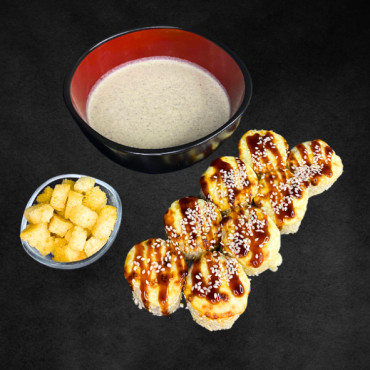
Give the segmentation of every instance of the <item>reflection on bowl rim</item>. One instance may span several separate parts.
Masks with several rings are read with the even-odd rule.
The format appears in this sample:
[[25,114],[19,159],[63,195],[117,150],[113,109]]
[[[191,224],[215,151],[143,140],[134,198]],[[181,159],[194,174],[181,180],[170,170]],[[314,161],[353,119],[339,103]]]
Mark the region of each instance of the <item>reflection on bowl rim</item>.
[[[120,227],[122,216],[122,204],[118,193],[112,186],[107,183],[92,176],[80,174],[64,174],[53,177],[46,181],[37,188],[30,198],[25,208],[26,209],[35,203],[36,198],[45,187],[58,180],[69,179],[77,179],[81,177],[91,177],[95,179],[95,184],[103,187],[107,189],[112,193],[117,204],[113,205],[117,208],[117,219],[113,230],[108,240],[100,250],[91,256],[79,261],[69,262],[57,262],[52,259],[48,259],[39,253],[36,248],[30,246],[29,243],[21,239],[22,246],[29,256],[38,262],[48,267],[67,270],[80,268],[88,265],[100,259],[108,250],[112,245],[116,238]],[[23,212],[20,231],[22,232],[28,224]]]
[[[227,129],[237,118],[243,115],[248,106],[251,99],[253,87],[251,77],[246,66],[239,56],[221,43],[198,33],[180,27],[168,26],[152,26],[150,27],[145,27],[128,30],[108,37],[86,50],[74,65],[70,73],[67,74],[64,81],[63,94],[65,103],[73,116],[80,126],[94,133],[103,144],[120,152],[123,151],[130,154],[148,156],[160,156],[178,153],[186,151],[190,148],[195,147],[209,141],[211,139]],[[91,127],[79,114],[76,110],[73,104],[70,89],[74,74],[81,63],[93,50],[105,43],[129,33],[151,30],[152,29],[176,29],[194,34],[203,38],[218,46],[231,56],[240,69],[244,78],[245,88],[244,96],[239,108],[226,122],[214,131],[203,137],[194,141],[181,145],[172,147],[157,149],[149,149],[135,148],[120,144],[109,139],[102,135]],[[251,93],[247,94],[248,86]],[[93,133],[89,132],[90,136]]]

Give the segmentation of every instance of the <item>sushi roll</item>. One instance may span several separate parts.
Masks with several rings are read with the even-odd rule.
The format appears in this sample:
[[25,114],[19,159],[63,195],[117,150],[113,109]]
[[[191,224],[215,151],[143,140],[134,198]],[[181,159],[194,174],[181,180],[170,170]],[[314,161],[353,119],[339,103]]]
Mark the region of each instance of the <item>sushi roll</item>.
[[279,252],[281,239],[279,230],[271,218],[265,212],[258,208],[251,206],[244,208],[237,208],[232,211],[222,220],[221,227],[222,238],[221,241],[222,251],[236,258],[243,267],[246,274],[249,276],[257,275],[269,269],[275,272],[282,262],[282,258]]
[[227,329],[231,328],[234,323],[245,310],[247,306],[248,298],[250,291],[250,282],[243,269],[236,259],[223,255],[218,251],[204,253],[199,259],[195,260],[189,271],[184,289],[184,294],[187,303],[187,307],[196,323],[211,331]]
[[276,170],[285,168],[287,163],[288,145],[287,141],[280,135],[272,131],[262,130],[250,130],[243,135],[238,144],[239,153],[239,157],[254,170],[257,175]]
[[306,211],[308,199],[307,182],[303,182],[299,177],[295,176],[287,169],[281,169],[275,171],[263,174],[260,179],[258,192],[254,198],[254,205],[264,210],[267,214],[275,223],[282,234],[288,234],[297,232]]
[[167,235],[174,245],[175,243],[184,255],[186,259],[192,260],[198,258],[202,253],[213,250],[219,243],[219,233],[221,218],[222,218],[220,210],[211,202],[193,197],[184,197],[172,203],[170,207],[164,216],[164,224]]
[[153,314],[159,316],[168,316],[174,312],[179,306],[181,299],[181,295],[188,269],[187,264],[179,249],[168,242],[158,238],[152,238],[137,244],[131,248],[126,258],[124,269],[124,275],[129,284],[133,294],[134,301],[140,308],[144,308]]
[[308,181],[310,185],[308,189],[308,196],[310,197],[321,193],[330,188],[343,172],[343,165],[341,159],[328,144],[323,141],[318,139],[319,140],[308,141],[297,145],[290,150],[288,157],[288,166],[293,173],[304,181]]
[[250,204],[258,188],[258,179],[251,167],[238,158],[230,156],[226,156],[215,159],[201,177],[200,182],[203,196],[208,200],[212,201],[225,215],[234,207]]

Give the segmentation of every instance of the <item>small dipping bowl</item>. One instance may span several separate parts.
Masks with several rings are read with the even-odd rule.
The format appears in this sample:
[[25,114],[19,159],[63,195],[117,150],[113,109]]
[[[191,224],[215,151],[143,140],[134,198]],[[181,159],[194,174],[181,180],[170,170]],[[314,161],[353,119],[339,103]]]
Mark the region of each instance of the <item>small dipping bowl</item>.
[[[88,265],[100,259],[108,250],[112,245],[117,236],[120,227],[122,216],[122,206],[120,198],[116,190],[104,181],[95,178],[95,185],[98,185],[102,191],[104,191],[107,197],[107,204],[116,207],[117,211],[117,220],[114,228],[107,242],[98,252],[87,258],[79,261],[71,262],[57,262],[53,260],[51,255],[42,256],[42,254],[35,248],[30,246],[29,243],[21,239],[21,242],[25,250],[33,259],[42,264],[52,268],[69,270],[70,269],[77,269]],[[56,184],[60,184],[63,179],[68,179],[75,180],[88,175],[74,174],[66,174],[54,177],[48,180],[39,186],[28,201],[26,208],[30,207],[36,203],[36,197],[43,191],[45,187],[49,186],[53,188]],[[23,214],[20,231],[22,232],[27,226],[27,221]]]
[[[218,43],[200,35],[183,29],[165,26],[136,29],[117,34],[100,42],[83,54],[66,78],[64,84],[64,99],[67,106],[74,119],[85,134],[95,146],[112,159],[129,168],[139,171],[151,173],[167,172],[184,168],[208,156],[225,140],[235,131],[250,101],[252,92],[252,83],[250,75],[245,65],[237,55]],[[196,64],[210,72],[223,86],[229,98],[231,110],[230,119],[213,132],[192,142],[179,146],[161,149],[142,149],[129,147],[115,142],[103,136],[89,126],[87,119],[87,103],[89,94],[97,81],[108,72],[121,64],[144,58],[161,56],[178,58]]]

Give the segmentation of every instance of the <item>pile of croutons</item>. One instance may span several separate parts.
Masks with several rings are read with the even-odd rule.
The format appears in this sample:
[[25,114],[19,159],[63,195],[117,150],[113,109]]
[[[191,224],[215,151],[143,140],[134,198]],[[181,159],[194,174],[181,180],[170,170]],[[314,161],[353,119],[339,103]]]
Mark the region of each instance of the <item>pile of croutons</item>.
[[100,250],[105,244],[109,238],[117,220],[117,209],[113,206],[107,204],[107,198],[105,192],[101,190],[99,186],[95,186],[95,179],[88,177],[82,177],[75,181],[68,179],[64,179],[61,184],[55,185],[54,189],[48,186],[36,197],[36,204],[26,209],[24,215],[28,222],[27,226],[21,233],[20,237],[34,247],[44,256],[51,254],[56,262],[71,262],[81,260],[91,256]]

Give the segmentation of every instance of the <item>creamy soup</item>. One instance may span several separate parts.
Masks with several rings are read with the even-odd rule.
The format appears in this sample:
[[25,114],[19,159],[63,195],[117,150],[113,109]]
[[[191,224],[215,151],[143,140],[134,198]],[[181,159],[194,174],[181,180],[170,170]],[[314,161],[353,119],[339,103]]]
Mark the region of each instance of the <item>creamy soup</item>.
[[208,72],[196,65],[179,59],[162,57],[160,58],[146,58],[126,64],[114,69],[98,81],[89,96],[87,108],[88,121],[91,127],[104,136],[114,141],[131,147],[151,149],[165,148],[184,144],[201,138],[211,133],[227,121],[230,116],[230,106],[227,94],[221,84]]

